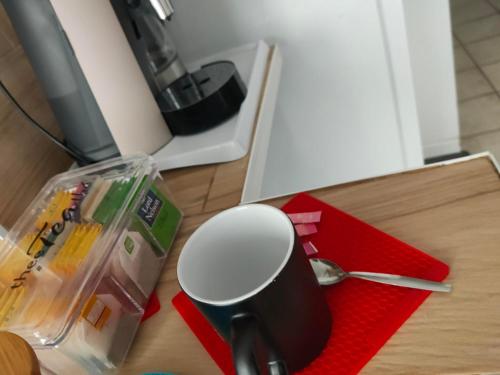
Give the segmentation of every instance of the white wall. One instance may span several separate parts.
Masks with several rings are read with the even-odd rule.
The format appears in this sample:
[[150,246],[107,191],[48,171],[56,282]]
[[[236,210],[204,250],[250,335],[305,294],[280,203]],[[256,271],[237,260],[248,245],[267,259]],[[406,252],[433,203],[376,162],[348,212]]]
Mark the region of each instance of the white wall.
[[[178,0],[173,2],[176,9],[171,29],[182,59],[192,60],[217,51],[260,39],[279,44],[283,55],[283,67],[273,126],[265,169],[261,197],[276,195],[379,175],[422,164],[421,145],[417,127],[416,111],[412,83],[400,85],[394,81],[394,65],[410,63],[400,54],[395,57],[388,53],[388,45],[400,42],[405,35],[394,36],[387,40],[387,32],[382,15],[391,2],[383,0],[263,0],[244,1],[224,0]],[[413,129],[414,138],[408,136],[408,128]],[[401,0],[389,0],[399,4]],[[404,118],[412,120],[410,125]],[[409,71],[409,64],[403,70]]]
[[429,157],[452,153],[460,151],[460,132],[459,128],[455,82],[453,55],[453,48],[451,32],[449,4],[448,0],[403,0],[406,19],[406,23],[417,102],[417,106],[422,138],[424,156]]

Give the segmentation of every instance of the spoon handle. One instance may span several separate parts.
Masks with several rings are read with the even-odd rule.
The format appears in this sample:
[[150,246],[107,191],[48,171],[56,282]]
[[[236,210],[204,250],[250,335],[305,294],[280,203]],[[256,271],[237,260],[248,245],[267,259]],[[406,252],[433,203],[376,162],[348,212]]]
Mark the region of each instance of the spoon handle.
[[451,292],[452,287],[450,284],[437,282],[415,278],[397,275],[381,273],[363,272],[354,271],[347,273],[349,277],[353,277],[371,281],[381,283],[397,286],[407,287],[417,289],[434,291],[441,292]]

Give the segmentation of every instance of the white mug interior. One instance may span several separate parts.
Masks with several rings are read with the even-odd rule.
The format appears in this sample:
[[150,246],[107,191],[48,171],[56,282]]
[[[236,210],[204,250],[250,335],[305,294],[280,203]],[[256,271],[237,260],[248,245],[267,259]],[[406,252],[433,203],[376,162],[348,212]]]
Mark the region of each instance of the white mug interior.
[[178,279],[182,289],[192,298],[198,301],[216,305],[227,305],[236,303],[255,295],[273,281],[286,264],[292,253],[295,238],[293,226],[286,214],[274,207],[261,204],[251,204],[232,208],[219,213],[202,224],[191,236],[186,243],[180,255],[177,267]]

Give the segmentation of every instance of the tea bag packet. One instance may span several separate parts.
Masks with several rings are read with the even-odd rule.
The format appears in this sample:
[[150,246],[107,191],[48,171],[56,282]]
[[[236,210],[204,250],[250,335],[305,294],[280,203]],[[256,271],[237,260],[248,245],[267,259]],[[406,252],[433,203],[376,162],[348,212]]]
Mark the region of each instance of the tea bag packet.
[[[182,215],[181,213],[163,193],[153,184],[145,193],[139,206],[135,213],[132,226],[134,230],[140,233],[144,238],[155,246],[159,256],[163,255],[169,248],[172,242],[179,225]],[[113,182],[111,186],[96,209],[92,217],[93,221],[106,225],[114,216],[119,209],[123,207],[127,196],[136,180],[130,179],[128,180],[121,180]],[[137,192],[130,202],[134,203],[138,196]],[[145,181],[143,180],[140,185],[141,187]]]
[[156,283],[157,276],[161,269],[161,264],[152,247],[143,237],[140,233],[131,231],[125,231],[117,242],[117,250],[118,254],[114,258],[111,266],[113,274],[122,284],[126,285],[130,279],[140,291],[147,297],[151,294]]
[[95,211],[110,188],[113,182],[112,180],[106,180],[100,177],[98,177],[92,184],[80,207],[82,219],[88,222],[92,222],[93,221],[92,217]]
[[153,184],[146,193],[138,209],[135,214],[132,228],[143,235],[143,237],[153,244],[155,249],[161,257],[170,248],[181,220],[182,214],[164,194]]
[[73,228],[59,251],[50,263],[50,268],[58,274],[63,274],[67,276],[74,274],[78,267],[85,259],[98,237],[102,230],[102,225],[98,224],[76,224]]
[[106,294],[94,294],[87,302],[81,313],[80,318],[75,327],[76,330],[73,344],[78,346],[80,350],[84,351],[88,353],[111,366],[114,364],[109,361],[109,354],[113,338],[119,325],[122,314],[122,306],[120,302],[113,294],[108,293]]
[[60,221],[62,213],[65,209],[72,207],[72,199],[73,197],[71,191],[57,191],[48,205],[38,217],[35,222],[35,226],[37,229],[41,229],[45,227],[49,227],[55,223]]
[[116,213],[123,205],[136,179],[132,178],[131,179],[117,180],[112,182],[110,187],[98,205],[92,216],[93,221],[105,225],[109,223],[114,218]]
[[[123,231],[115,246],[115,253],[111,265],[111,272],[116,279],[128,288],[138,289],[145,298],[149,297],[152,291],[161,270],[161,262],[159,258],[163,257],[170,246],[172,242],[181,219],[181,213],[154,184],[140,196],[136,193],[131,199],[130,205],[136,205],[130,229]],[[93,215],[93,220],[106,225],[123,205],[136,179],[126,181],[118,181],[112,185]],[[140,187],[147,181],[141,180]],[[141,199],[137,207],[136,199]]]

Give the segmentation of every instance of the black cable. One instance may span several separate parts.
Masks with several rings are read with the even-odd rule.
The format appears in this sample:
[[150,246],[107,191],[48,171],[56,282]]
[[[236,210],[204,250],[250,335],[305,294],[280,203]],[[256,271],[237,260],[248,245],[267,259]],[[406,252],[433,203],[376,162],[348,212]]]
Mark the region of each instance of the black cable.
[[80,164],[89,164],[95,162],[73,150],[68,147],[56,137],[42,126],[25,111],[10,92],[6,87],[0,79],[0,89],[26,120],[34,127],[47,137],[58,146],[68,153],[72,157]]

